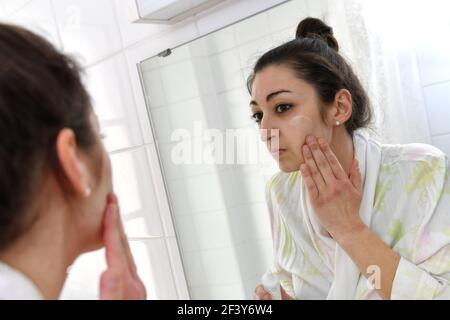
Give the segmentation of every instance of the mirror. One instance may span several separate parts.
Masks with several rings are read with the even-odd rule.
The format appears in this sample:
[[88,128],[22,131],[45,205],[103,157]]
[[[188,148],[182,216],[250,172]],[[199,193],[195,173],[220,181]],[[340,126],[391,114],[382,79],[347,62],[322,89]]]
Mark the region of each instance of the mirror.
[[[419,64],[431,63],[419,59],[416,49],[432,43],[437,50],[450,52],[450,48],[436,48],[434,39],[430,38],[441,27],[433,25],[449,19],[437,19],[435,15],[444,10],[424,11],[425,1],[408,2],[408,11],[404,11],[405,1],[318,1],[292,0],[257,15],[174,49],[163,56],[153,57],[141,63],[140,67],[152,128],[157,146],[188,285],[192,299],[252,299],[255,287],[272,262],[272,245],[270,223],[265,201],[265,183],[279,169],[259,139],[257,127],[250,117],[249,104],[250,98],[246,86],[247,78],[257,58],[268,49],[293,39],[297,25],[304,17],[311,16],[321,18],[333,27],[343,55],[352,65],[370,96],[375,114],[375,132],[383,142],[407,143],[412,142],[434,143],[434,130],[428,120],[424,97],[424,88],[433,83],[432,74],[419,71]],[[431,3],[427,2],[426,8],[434,8]],[[418,16],[423,23],[417,24]]]

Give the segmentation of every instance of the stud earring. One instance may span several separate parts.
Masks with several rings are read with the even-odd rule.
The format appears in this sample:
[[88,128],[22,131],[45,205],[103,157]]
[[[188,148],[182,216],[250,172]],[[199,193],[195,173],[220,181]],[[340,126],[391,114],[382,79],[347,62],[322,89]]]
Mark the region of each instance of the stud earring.
[[340,124],[340,121],[336,121],[336,126],[340,126],[341,122]]

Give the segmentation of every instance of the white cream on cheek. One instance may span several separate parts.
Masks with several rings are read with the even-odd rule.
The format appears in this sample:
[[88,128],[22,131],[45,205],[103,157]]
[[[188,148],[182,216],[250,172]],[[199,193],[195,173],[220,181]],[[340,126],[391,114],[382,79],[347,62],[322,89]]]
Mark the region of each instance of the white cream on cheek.
[[297,152],[302,146],[305,142],[307,136],[313,133],[313,123],[311,119],[307,117],[303,116],[296,116],[290,119],[284,128],[284,135],[287,140],[288,146],[285,146],[289,148],[295,148]]
[[297,115],[290,119],[285,123],[281,129],[282,131],[282,138],[280,142],[280,147],[283,148],[288,149],[291,154],[294,155],[295,159],[290,159],[289,162],[294,161],[292,165],[296,166],[304,162],[304,158],[302,152],[302,147],[305,143],[307,136],[313,134],[313,123],[310,118],[305,116]]

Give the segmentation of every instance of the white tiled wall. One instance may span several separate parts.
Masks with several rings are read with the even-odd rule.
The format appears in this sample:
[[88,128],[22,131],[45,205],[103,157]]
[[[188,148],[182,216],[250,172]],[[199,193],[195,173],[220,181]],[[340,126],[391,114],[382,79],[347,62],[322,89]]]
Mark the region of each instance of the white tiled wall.
[[86,83],[90,91],[96,113],[98,115],[103,132],[106,136],[105,141],[105,145],[108,151],[115,151],[142,145],[144,142],[140,125],[136,111],[133,94],[128,75],[128,70],[124,54],[120,52],[104,60],[100,63],[95,64],[87,69],[87,76]]
[[115,15],[114,2],[109,0],[99,0],[95,1],[85,0],[59,0],[52,1],[55,13],[57,24],[65,52],[78,55],[86,65],[91,65],[112,54],[118,52],[122,49],[122,43],[121,39],[118,35],[119,31]]
[[[136,64],[169,47],[174,47],[272,6],[283,1],[279,0],[249,0],[243,1],[231,0],[174,26],[139,24],[132,24],[128,19],[128,0],[0,0],[0,21],[22,25],[42,35],[63,51],[76,57],[87,70],[86,84],[91,95],[104,132],[107,136],[105,143],[111,155],[114,171],[114,182],[121,204],[124,222],[138,265],[139,272],[146,283],[150,299],[173,299],[189,297],[180,256],[162,180],[161,172],[148,119],[144,96]],[[75,299],[82,298],[95,299],[98,295],[98,278],[104,267],[103,250],[81,256],[72,268],[62,297]],[[184,82],[192,80],[185,78],[191,66],[180,57],[179,65],[171,70],[173,76],[180,79],[180,90],[166,92],[169,101],[161,101],[161,89],[164,79],[155,79],[151,86],[151,106],[157,106],[168,102],[172,104],[171,112],[160,114],[162,132],[169,131],[173,122],[177,124],[172,115],[180,113],[189,105],[176,105],[192,94],[193,90],[182,90]],[[213,228],[215,224],[211,219],[200,222],[198,218],[191,223],[198,229]],[[213,206],[213,202],[202,204],[198,201],[191,201],[193,208],[202,209]],[[174,199],[174,204],[186,207],[185,199]],[[235,291],[224,285],[223,289],[231,298]],[[209,244],[208,239],[200,238],[200,245]],[[192,188],[200,182],[194,180],[190,181]],[[216,241],[225,241],[225,235]]]
[[22,0],[17,1],[13,0],[6,0],[3,4],[5,9],[5,13],[8,17],[4,20],[19,24],[26,25],[31,30],[43,36],[59,48],[62,48],[62,45],[55,22],[55,17],[53,12],[51,0],[32,1]]
[[439,2],[433,1],[427,8],[427,16],[430,17],[423,25],[423,34],[417,35],[417,55],[421,76],[428,116],[428,120],[433,144],[445,152],[450,158],[450,44],[440,36],[450,34],[450,19],[448,13],[450,6],[446,1]]
[[111,158],[115,191],[120,195],[126,195],[121,202],[121,211],[128,237],[163,236],[164,234],[155,190],[152,183],[153,179],[152,173],[149,166],[149,160],[144,146],[126,152],[112,153]]

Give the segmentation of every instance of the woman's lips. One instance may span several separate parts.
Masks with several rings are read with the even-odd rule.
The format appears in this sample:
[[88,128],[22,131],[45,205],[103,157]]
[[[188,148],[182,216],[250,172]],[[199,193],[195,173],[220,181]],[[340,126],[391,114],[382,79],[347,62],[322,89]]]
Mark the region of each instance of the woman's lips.
[[288,149],[277,149],[279,150],[272,151],[271,154],[275,157],[279,157],[284,154],[287,150]]

